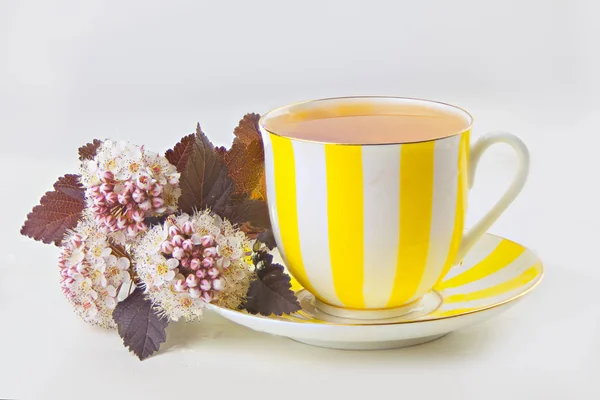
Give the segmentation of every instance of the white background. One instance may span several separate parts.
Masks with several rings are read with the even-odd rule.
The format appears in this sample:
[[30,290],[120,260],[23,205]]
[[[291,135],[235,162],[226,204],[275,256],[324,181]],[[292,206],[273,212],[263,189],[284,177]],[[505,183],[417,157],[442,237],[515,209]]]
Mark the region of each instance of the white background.
[[[2,221],[0,235],[0,398],[163,398],[167,396],[243,398],[308,398],[331,390],[336,398],[377,398],[387,393],[395,398],[454,398],[599,399],[600,310],[597,292],[600,282],[600,234],[599,47],[598,8],[593,1],[325,1],[52,1],[0,0],[0,181]],[[475,116],[474,139],[490,130],[508,130],[521,136],[531,148],[532,166],[529,185],[491,231],[533,248],[545,262],[547,276],[541,286],[515,307],[495,319],[449,335],[428,345],[383,352],[346,352],[314,348],[247,330],[211,314],[198,325],[173,324],[168,330],[169,339],[156,356],[141,363],[121,346],[118,335],[84,325],[70,310],[58,287],[57,249],[19,236],[18,232],[26,214],[59,175],[76,171],[78,146],[95,138],[126,139],[163,152],[199,122],[217,145],[229,145],[233,128],[245,112],[263,112],[286,103],[322,97],[369,94],[392,95],[435,99],[463,106]],[[468,223],[474,223],[503,191],[513,171],[510,150],[500,147],[491,151],[481,163],[469,211]]]

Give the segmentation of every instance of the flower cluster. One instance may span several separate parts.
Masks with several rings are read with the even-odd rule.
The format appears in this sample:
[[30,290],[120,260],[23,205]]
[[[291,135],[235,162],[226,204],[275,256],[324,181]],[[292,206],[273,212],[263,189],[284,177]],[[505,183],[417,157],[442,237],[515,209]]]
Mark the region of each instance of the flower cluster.
[[93,160],[83,160],[81,167],[81,183],[85,186],[88,205],[93,214],[95,221],[104,233],[113,233],[112,238],[119,243],[125,243],[148,228],[143,220],[147,217],[176,212],[177,208],[177,201],[181,193],[179,186],[179,174],[174,166],[164,157],[127,142],[115,142],[107,140],[101,144]]
[[112,312],[117,303],[117,297],[120,287],[129,280],[130,259],[120,256],[119,251],[107,241],[106,235],[97,230],[94,221],[87,218],[78,223],[77,227],[65,237],[62,245],[59,263],[62,291],[83,320],[89,323],[107,328],[116,328],[115,323],[112,318]]
[[251,252],[250,243],[245,234],[233,227],[231,223],[206,210],[192,215],[169,216],[162,226],[156,226],[149,230],[133,247],[133,254],[139,276],[146,288],[147,295],[173,321],[183,317],[187,321],[198,319],[201,315],[205,303],[215,302],[230,307],[236,307],[242,302],[247,292],[252,274],[249,257]]

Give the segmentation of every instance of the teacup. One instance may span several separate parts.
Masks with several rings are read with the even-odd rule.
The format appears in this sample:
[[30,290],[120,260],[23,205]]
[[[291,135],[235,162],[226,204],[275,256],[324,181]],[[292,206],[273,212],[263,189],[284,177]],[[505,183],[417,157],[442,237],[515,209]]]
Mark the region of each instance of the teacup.
[[[410,306],[435,287],[454,265],[459,264],[469,250],[516,197],[524,186],[529,170],[529,155],[525,143],[510,133],[491,133],[470,144],[472,116],[462,108],[434,101],[388,97],[351,97],[315,100],[281,107],[263,115],[259,124],[265,147],[266,182],[270,216],[278,249],[289,271],[317,300],[317,307],[326,313],[338,316],[365,319],[397,316],[408,311]],[[494,143],[506,143],[515,150],[519,165],[516,176],[506,192],[492,209],[465,234],[464,226],[468,195],[480,157]],[[318,131],[313,125],[306,135],[301,122],[331,118],[360,116],[361,129],[369,129],[369,116],[415,117],[435,118],[437,114],[449,119],[448,129],[438,119],[413,132],[399,130],[381,133],[381,126],[373,127],[373,134]],[[324,128],[337,121],[329,120],[322,124]]]

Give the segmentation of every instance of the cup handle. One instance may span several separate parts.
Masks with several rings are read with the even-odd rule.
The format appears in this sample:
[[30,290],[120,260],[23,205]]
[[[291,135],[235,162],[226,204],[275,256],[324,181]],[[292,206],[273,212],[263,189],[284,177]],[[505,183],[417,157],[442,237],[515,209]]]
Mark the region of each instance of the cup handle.
[[518,168],[517,172],[508,189],[500,199],[485,216],[474,225],[463,237],[458,252],[455,264],[460,263],[464,258],[466,254],[479,239],[491,226],[515,199],[524,187],[528,176],[530,159],[529,152],[524,142],[519,138],[511,133],[501,132],[494,132],[483,136],[471,147],[470,154],[470,160],[468,181],[469,189],[473,187],[476,169],[481,157],[490,146],[499,143],[505,143],[512,147],[517,156]]

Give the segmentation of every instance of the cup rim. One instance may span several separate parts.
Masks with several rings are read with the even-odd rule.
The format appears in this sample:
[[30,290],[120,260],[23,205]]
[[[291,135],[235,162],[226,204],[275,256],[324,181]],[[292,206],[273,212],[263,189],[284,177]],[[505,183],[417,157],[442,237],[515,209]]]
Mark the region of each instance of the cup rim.
[[[363,96],[349,96],[331,97],[302,101],[288,104],[271,110],[264,114],[259,118],[258,125],[259,129],[263,131],[276,136],[294,141],[321,144],[349,146],[381,146],[431,142],[460,135],[471,130],[473,123],[473,118],[471,114],[463,108],[444,102],[426,99],[418,98],[395,96],[371,95]],[[353,100],[355,99],[390,100],[397,100],[418,103],[422,103],[444,108],[460,114],[465,117],[467,126],[459,131],[430,139],[420,140],[392,142],[372,143],[349,143],[313,140],[298,138],[276,132],[266,128],[267,121],[283,111],[292,109],[299,106],[322,102],[340,100]]]

